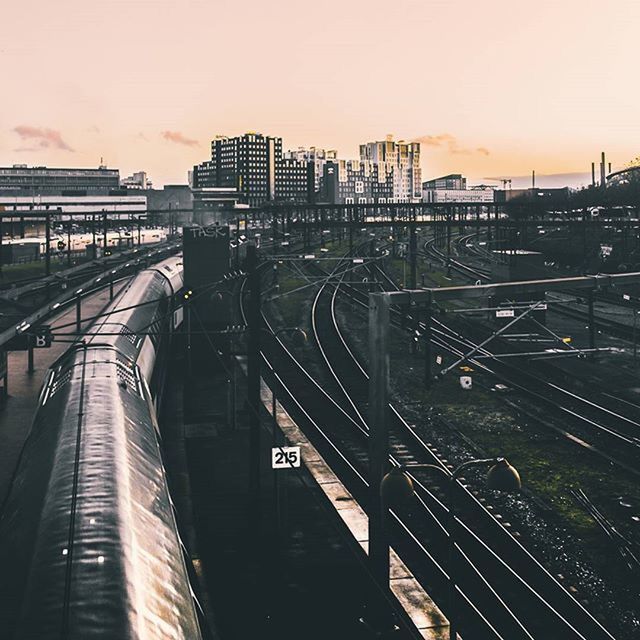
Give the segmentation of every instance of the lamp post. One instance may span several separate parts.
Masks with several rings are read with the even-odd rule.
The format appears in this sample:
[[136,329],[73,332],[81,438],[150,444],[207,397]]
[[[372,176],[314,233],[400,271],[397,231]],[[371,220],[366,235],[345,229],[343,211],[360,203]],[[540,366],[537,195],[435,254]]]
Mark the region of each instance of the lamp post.
[[503,457],[469,460],[459,465],[450,475],[443,467],[432,464],[419,464],[393,467],[383,478],[380,484],[381,501],[385,512],[391,506],[396,505],[408,499],[414,492],[413,482],[405,470],[427,469],[437,471],[448,480],[447,523],[446,529],[448,534],[448,602],[449,636],[450,640],[457,640],[457,633],[455,611],[457,598],[455,560],[455,535],[454,490],[458,480],[464,470],[474,466],[489,466],[486,480],[489,489],[510,492],[518,491],[521,487],[520,475],[516,469]]

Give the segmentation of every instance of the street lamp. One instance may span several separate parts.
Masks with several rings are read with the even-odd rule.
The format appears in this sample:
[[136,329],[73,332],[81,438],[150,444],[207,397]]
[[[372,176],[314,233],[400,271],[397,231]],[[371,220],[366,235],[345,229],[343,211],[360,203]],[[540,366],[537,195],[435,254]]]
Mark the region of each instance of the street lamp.
[[489,489],[507,492],[518,492],[521,487],[521,480],[518,471],[503,457],[484,459],[476,459],[464,462],[455,469],[450,475],[443,467],[432,464],[416,464],[401,466],[395,466],[383,478],[380,484],[381,501],[385,512],[391,506],[398,505],[408,500],[414,494],[414,483],[405,470],[427,469],[437,471],[447,478],[448,482],[447,527],[448,536],[449,608],[448,614],[449,622],[449,640],[457,640],[457,635],[455,619],[456,587],[454,564],[455,543],[454,534],[455,521],[453,508],[454,504],[454,488],[458,479],[464,470],[473,466],[490,466],[485,480]]

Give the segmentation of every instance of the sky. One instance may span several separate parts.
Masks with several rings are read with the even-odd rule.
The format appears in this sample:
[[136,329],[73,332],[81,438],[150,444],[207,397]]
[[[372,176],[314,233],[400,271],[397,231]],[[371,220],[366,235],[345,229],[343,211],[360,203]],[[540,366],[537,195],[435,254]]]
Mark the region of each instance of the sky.
[[185,182],[188,169],[209,157],[209,142],[216,134],[233,135],[254,131],[283,137],[283,147],[314,146],[338,150],[343,158],[357,158],[358,144],[394,134],[396,139],[422,141],[423,179],[458,171],[477,183],[491,177],[515,176],[526,182],[534,168],[540,185],[557,174],[571,174],[573,183],[589,181],[591,164],[603,150],[615,168],[640,155],[640,89],[635,68],[640,1],[553,0],[329,0],[306,2],[298,0],[24,0],[4,5],[0,29],[0,167],[15,164],[93,167],[103,162],[125,175],[145,169],[156,185]]

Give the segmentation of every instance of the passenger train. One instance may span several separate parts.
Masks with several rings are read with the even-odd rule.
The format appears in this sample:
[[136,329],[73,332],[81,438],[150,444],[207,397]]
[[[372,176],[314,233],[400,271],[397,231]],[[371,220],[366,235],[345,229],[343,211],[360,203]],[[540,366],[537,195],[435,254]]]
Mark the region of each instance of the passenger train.
[[[107,231],[107,248],[122,249],[138,246],[138,240],[141,244],[151,244],[166,241],[167,237],[167,230],[163,228],[141,228],[139,239],[137,230],[131,231]],[[2,239],[6,254],[15,257],[11,260],[5,259],[5,262],[18,262],[36,260],[46,254],[46,237],[27,237],[23,238]],[[63,233],[52,233],[50,239],[50,251],[54,254],[58,252],[66,252],[69,244],[72,252],[84,251],[94,243],[94,237],[92,233],[76,233],[68,235]],[[96,246],[103,248],[104,234],[98,231],[95,235]]]
[[160,362],[176,329],[182,324],[182,309],[175,302],[177,293],[183,286],[182,258],[175,256],[137,274],[83,337],[53,364],[42,387],[35,417],[0,516],[0,637],[21,640],[67,640],[106,639],[201,640],[204,627],[189,579],[188,561],[181,544],[162,459],[156,409],[162,385]]

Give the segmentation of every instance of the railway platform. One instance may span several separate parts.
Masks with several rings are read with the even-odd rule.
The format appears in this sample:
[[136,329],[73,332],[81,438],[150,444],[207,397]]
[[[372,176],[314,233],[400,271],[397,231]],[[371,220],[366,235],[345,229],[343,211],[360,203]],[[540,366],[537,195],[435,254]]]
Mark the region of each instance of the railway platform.
[[[64,353],[69,346],[70,337],[63,341],[53,341],[51,347],[43,349],[34,349],[34,373],[28,373],[27,351],[12,351],[7,353],[8,381],[8,396],[5,402],[0,403],[0,505],[5,498],[21,451],[30,429],[44,375],[53,362]],[[109,302],[109,290],[106,289],[83,298],[81,309],[82,317],[87,318],[100,313]],[[75,321],[76,305],[67,308],[49,322],[55,334],[55,328]],[[127,283],[121,282],[114,287],[114,296]],[[73,330],[66,327],[63,331],[68,332]],[[89,323],[85,322],[83,327]]]
[[[160,420],[169,480],[182,532],[200,579],[200,599],[220,638],[273,637],[281,640],[339,638],[363,639],[424,637],[433,640],[445,637],[446,622],[436,610],[425,606],[426,600],[413,588],[407,588],[410,574],[393,554],[392,581],[405,587],[394,605],[369,576],[366,563],[366,517],[315,452],[278,403],[278,420],[286,435],[302,445],[304,465],[300,468],[275,471],[270,468],[272,439],[268,409],[271,405],[271,395],[263,381],[262,391],[265,408],[262,421],[260,509],[256,509],[248,494],[249,433],[244,397],[238,397],[235,427],[223,407],[227,404],[224,389],[216,395],[212,378],[201,376],[194,380],[183,377],[183,362],[175,358],[170,366],[167,393]],[[412,634],[408,631],[401,604],[408,610],[412,608],[422,616]],[[279,474],[279,509],[276,509],[275,473]]]

